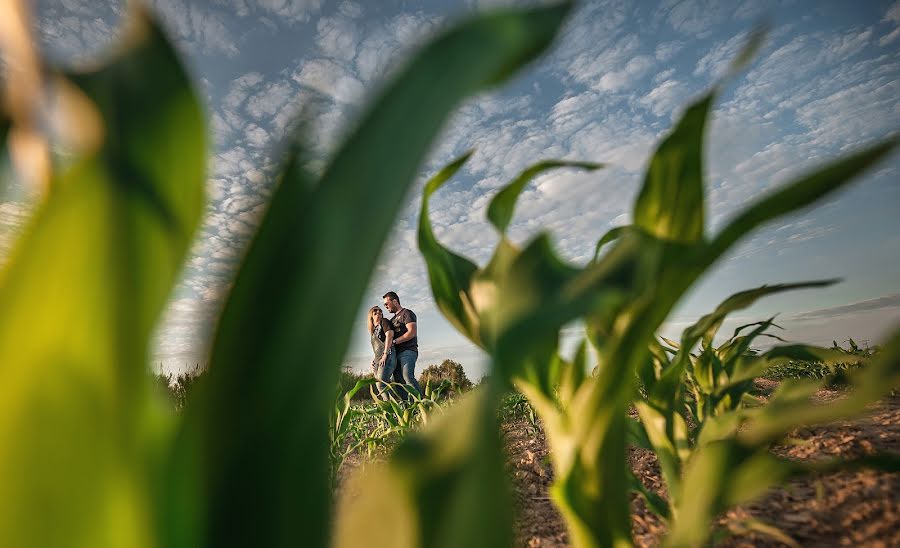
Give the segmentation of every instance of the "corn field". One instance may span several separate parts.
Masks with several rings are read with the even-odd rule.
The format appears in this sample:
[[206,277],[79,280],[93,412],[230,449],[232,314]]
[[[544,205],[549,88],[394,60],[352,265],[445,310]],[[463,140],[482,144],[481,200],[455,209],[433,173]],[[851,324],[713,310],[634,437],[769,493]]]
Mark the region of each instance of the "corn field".
[[[824,287],[834,280],[758,286],[735,294],[672,341],[656,333],[685,293],[738,242],[775,219],[821,203],[895,149],[896,138],[833,159],[750,204],[714,234],[706,226],[704,140],[711,110],[723,83],[751,59],[765,32],[753,33],[728,73],[686,109],[653,153],[632,211],[633,224],[599,235],[595,258],[580,266],[560,259],[545,232],[519,247],[506,236],[519,196],[534,177],[554,169],[602,170],[604,158],[542,161],[524,170],[494,196],[486,213],[500,240],[487,264],[478,265],[437,241],[429,217],[429,200],[469,159],[467,152],[426,181],[417,236],[435,303],[451,324],[490,357],[490,377],[475,390],[441,401],[446,385],[429,386],[423,397],[405,403],[392,396],[355,407],[350,392],[333,397],[342,359],[377,255],[422,164],[450,113],[466,98],[503,83],[550,46],[571,6],[563,4],[483,14],[457,25],[426,44],[378,94],[320,172],[309,170],[300,133],[285,136],[275,189],[229,294],[212,337],[209,367],[177,413],[158,396],[147,368],[148,346],[203,212],[207,144],[204,113],[178,56],[151,16],[135,8],[121,52],[102,67],[79,73],[57,70],[34,53],[33,78],[51,79],[80,118],[93,120],[101,132],[50,173],[48,187],[0,275],[0,546],[288,546],[497,547],[514,543],[514,509],[499,430],[503,417],[525,420],[546,440],[553,477],[548,497],[562,518],[570,544],[580,548],[632,546],[630,498],[636,492],[666,525],[665,546],[700,546],[709,543],[715,517],[795,477],[854,467],[898,470],[896,453],[803,464],[769,451],[792,431],[858,415],[900,384],[900,331],[875,354],[851,356],[862,367],[846,368],[847,397],[816,406],[809,399],[848,358],[846,349],[783,344],[755,353],[750,343],[772,333],[773,319],[742,327],[718,347],[712,342],[727,315],[777,292]],[[802,360],[821,364],[828,376],[784,381],[768,399],[754,398],[752,381],[770,368]],[[646,449],[657,457],[668,497],[651,492],[631,471],[626,458],[630,447]],[[31,106],[2,111],[2,136],[38,128]],[[572,359],[559,352],[560,330],[576,320],[584,325],[583,341]],[[371,465],[361,466],[336,498],[335,484],[343,463],[352,453],[371,457]],[[320,318],[308,305],[308,295],[330,295],[329,343],[320,337]],[[311,347],[316,349],[316,368],[295,366]],[[373,381],[362,381],[350,391],[370,390]]]

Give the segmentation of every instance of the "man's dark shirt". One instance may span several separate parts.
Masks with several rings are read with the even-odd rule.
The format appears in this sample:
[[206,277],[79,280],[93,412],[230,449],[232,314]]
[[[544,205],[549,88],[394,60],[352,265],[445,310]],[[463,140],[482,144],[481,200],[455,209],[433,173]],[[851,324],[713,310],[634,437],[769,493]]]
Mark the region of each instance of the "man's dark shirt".
[[[393,326],[395,335],[394,340],[405,334],[408,330],[406,326],[407,323],[413,323],[417,322],[417,318],[414,312],[404,308],[391,318],[391,322]],[[417,340],[416,336],[405,342],[394,344],[398,352],[405,350],[413,350],[417,352],[418,348]]]

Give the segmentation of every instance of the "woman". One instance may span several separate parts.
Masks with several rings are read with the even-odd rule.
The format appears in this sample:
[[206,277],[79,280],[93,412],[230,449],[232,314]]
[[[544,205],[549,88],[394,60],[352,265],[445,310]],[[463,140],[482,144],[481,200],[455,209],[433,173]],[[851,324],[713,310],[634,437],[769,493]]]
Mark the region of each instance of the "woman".
[[393,350],[394,331],[390,323],[383,316],[382,310],[377,305],[369,309],[367,325],[370,335],[372,347],[375,355],[372,365],[375,378],[379,380],[378,384],[379,396],[383,393],[386,387],[385,383],[391,383],[397,363],[396,354]]

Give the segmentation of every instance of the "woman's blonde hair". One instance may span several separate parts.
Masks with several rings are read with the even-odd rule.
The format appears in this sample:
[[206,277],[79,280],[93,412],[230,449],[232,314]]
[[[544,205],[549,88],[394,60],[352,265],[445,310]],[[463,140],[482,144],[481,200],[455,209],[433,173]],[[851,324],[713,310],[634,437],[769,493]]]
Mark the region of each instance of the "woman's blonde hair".
[[[368,310],[368,314],[367,323],[367,327],[370,334],[374,331],[375,325],[374,318],[374,314],[376,311],[381,312],[380,306],[374,306]],[[382,317],[383,319],[383,312]]]

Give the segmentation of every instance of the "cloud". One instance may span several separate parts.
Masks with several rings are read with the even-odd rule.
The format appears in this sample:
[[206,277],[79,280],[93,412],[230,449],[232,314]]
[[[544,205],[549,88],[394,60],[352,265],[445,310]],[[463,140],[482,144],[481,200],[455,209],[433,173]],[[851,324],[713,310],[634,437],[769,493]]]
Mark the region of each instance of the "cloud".
[[900,1],[895,1],[888,9],[883,18],[882,21],[887,22],[892,22],[900,24]]
[[221,54],[227,57],[235,57],[239,51],[236,45],[235,34],[226,24],[226,15],[216,10],[194,4],[186,4],[181,0],[154,0],[154,9],[166,27],[172,30],[181,43],[189,49],[205,55],[216,55]]
[[237,0],[236,4],[238,13],[248,14],[252,11],[261,12],[265,14],[275,16],[278,21],[286,22],[291,25],[308,22],[312,15],[319,12],[323,4],[322,0]]
[[884,47],[894,42],[900,35],[900,1],[896,1],[889,7],[882,20],[882,22],[893,23],[897,26],[889,33],[881,37],[878,42],[879,46]]
[[731,62],[735,59],[740,51],[746,43],[748,33],[744,32],[716,45],[698,61],[694,73],[695,76],[705,76],[711,79],[717,79],[724,75]]
[[393,17],[383,26],[373,29],[361,40],[355,62],[356,75],[362,82],[367,84],[390,75],[402,65],[414,47],[440,27],[443,17],[418,12],[402,14]]
[[684,43],[680,41],[673,41],[660,44],[655,48],[655,56],[658,61],[665,62],[671,59],[684,47]]
[[895,293],[872,299],[866,300],[838,306],[808,311],[796,314],[791,318],[794,320],[816,320],[832,318],[855,313],[873,311],[888,308],[900,307],[900,293]]
[[616,91],[633,85],[634,82],[643,76],[655,65],[654,58],[646,55],[639,55],[630,59],[625,65],[622,70],[609,72],[603,75],[593,88],[604,91]]
[[298,70],[294,73],[293,78],[300,86],[317,92],[337,103],[359,104],[364,96],[364,88],[361,82],[344,67],[333,61],[322,59],[315,59],[310,61],[303,62]]
[[708,37],[716,24],[724,20],[732,14],[734,9],[732,5],[714,0],[664,0],[656,12],[656,18],[664,18],[672,28],[685,34],[702,38]]
[[894,42],[898,38],[900,38],[900,27],[897,27],[892,31],[888,34],[880,38],[878,42],[879,46],[884,47]]
[[317,23],[317,35],[315,39],[317,46],[325,56],[346,61],[352,61],[356,55],[359,39],[357,25],[352,19],[344,17],[321,17]]
[[688,87],[684,84],[676,80],[665,80],[638,101],[642,105],[647,106],[656,117],[672,116],[678,107],[683,104],[688,97]]

